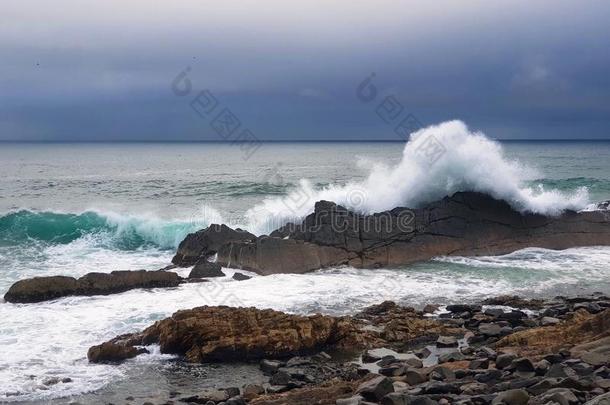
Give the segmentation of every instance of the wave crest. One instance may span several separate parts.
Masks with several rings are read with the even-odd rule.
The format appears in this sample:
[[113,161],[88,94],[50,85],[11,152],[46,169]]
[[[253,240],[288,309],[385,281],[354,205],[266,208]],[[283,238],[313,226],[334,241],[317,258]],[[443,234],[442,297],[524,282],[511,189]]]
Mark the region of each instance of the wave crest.
[[478,191],[506,201],[519,211],[555,215],[566,209],[580,210],[587,206],[589,198],[587,187],[579,187],[575,192],[569,193],[554,189],[547,189],[542,185],[528,186],[526,181],[536,179],[535,172],[530,168],[506,158],[500,144],[486,137],[483,133],[470,131],[464,123],[456,120],[425,128],[414,133],[404,147],[402,159],[396,166],[390,166],[380,163],[373,165],[366,179],[360,182],[353,182],[342,185],[330,185],[316,190],[309,181],[302,180],[299,186],[284,197],[267,198],[260,204],[249,210],[246,214],[252,230],[258,233],[266,233],[281,224],[301,218],[312,212],[315,202],[321,200],[330,200],[356,211],[367,214],[387,210],[400,206],[417,207],[460,191]]

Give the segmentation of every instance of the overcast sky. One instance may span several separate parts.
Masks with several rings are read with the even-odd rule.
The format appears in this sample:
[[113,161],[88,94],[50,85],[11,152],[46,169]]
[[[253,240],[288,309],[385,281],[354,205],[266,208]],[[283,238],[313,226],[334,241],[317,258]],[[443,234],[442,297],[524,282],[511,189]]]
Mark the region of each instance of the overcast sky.
[[[399,140],[393,129],[398,121],[410,114],[424,125],[457,118],[495,138],[610,138],[610,1],[510,1],[458,1],[323,0],[293,1],[117,0],[4,0],[0,6],[0,140],[223,140],[210,123],[227,107],[241,123],[234,135],[247,128],[260,140],[327,139]],[[202,117],[190,107],[194,97],[206,88],[216,98],[216,108]],[[375,111],[388,95],[401,104],[402,110],[386,123]],[[171,82],[187,67],[191,90],[187,95],[175,95]],[[357,96],[358,85],[374,71],[373,85],[378,91],[373,101]]]

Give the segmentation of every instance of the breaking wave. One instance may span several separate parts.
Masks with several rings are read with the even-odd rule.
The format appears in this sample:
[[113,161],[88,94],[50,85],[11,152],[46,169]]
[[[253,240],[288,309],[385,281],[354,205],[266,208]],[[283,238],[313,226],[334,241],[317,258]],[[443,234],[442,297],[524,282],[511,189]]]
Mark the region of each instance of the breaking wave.
[[404,147],[402,159],[397,165],[391,166],[381,163],[371,165],[369,175],[362,181],[316,188],[307,180],[301,180],[300,185],[285,196],[267,198],[260,204],[250,209],[246,214],[250,229],[257,233],[265,233],[286,222],[297,220],[312,212],[315,201],[330,200],[362,213],[372,213],[391,209],[398,206],[417,207],[460,191],[474,191],[486,193],[496,198],[506,200],[518,211],[555,215],[566,209],[580,210],[586,207],[589,201],[588,189],[582,186],[570,192],[547,187],[539,183],[532,185],[531,181],[541,177],[534,170],[506,157],[500,144],[486,137],[483,133],[470,131],[464,123],[456,120],[425,128],[414,133]]

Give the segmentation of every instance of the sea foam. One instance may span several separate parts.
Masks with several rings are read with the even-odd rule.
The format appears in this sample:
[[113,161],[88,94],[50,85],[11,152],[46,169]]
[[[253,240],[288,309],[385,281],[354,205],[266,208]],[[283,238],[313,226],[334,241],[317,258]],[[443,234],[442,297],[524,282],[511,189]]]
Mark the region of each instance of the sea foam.
[[[589,198],[586,187],[581,187],[569,194],[555,189],[546,189],[541,185],[533,187],[524,183],[537,177],[534,170],[506,157],[500,144],[486,137],[483,133],[470,131],[464,123],[456,120],[428,127],[413,133],[404,148],[401,161],[392,167],[381,162],[373,165],[364,181],[314,188],[309,180],[301,180],[300,185],[286,196],[269,198],[247,211],[248,229],[256,233],[266,233],[287,222],[298,220],[312,212],[315,202],[321,200],[333,201],[357,212],[369,214],[400,206],[417,207],[460,191],[474,191],[486,193],[496,198],[506,200],[518,211],[555,215],[566,209],[580,210],[587,206]],[[429,155],[430,147],[438,153]]]

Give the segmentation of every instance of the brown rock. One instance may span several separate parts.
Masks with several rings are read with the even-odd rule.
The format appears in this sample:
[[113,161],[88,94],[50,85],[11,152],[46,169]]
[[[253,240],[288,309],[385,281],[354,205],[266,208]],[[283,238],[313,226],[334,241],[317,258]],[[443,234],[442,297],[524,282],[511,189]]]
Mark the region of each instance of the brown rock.
[[105,342],[103,344],[91,347],[88,351],[87,356],[90,362],[95,363],[116,362],[120,362],[127,359],[135,357],[140,354],[149,352],[145,349],[139,349],[132,346],[128,346],[111,342]]
[[[517,332],[503,338],[496,343],[497,347],[505,347],[523,356],[541,356],[556,352],[563,348],[571,348],[575,346],[594,341],[610,336],[610,308],[600,313],[593,315],[584,310],[576,311],[571,319],[556,325],[535,328]],[[585,351],[585,346],[581,346],[582,351]]]
[[126,345],[144,345],[158,342],[162,353],[183,354],[190,362],[227,361],[236,361],[293,356],[318,350],[328,346],[339,345],[343,339],[358,333],[352,321],[346,318],[335,318],[321,315],[307,316],[291,315],[276,311],[252,308],[212,307],[205,306],[187,310],[178,311],[169,318],[159,321],[139,334],[119,337],[119,341]]

